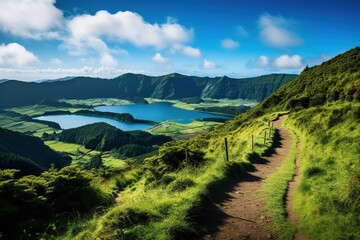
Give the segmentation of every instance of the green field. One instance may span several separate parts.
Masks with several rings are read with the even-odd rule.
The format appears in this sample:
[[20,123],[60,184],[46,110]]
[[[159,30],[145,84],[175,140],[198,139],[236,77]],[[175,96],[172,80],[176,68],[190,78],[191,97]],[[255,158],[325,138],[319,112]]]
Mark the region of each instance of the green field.
[[43,115],[45,112],[60,111],[68,111],[73,112],[84,109],[85,108],[77,108],[59,107],[43,105],[30,105],[32,106],[27,106],[14,108],[8,109],[8,110],[16,112],[22,114],[30,116],[30,117],[39,116]]
[[259,103],[253,100],[232,99],[215,99],[203,98],[204,102],[191,104],[182,102],[178,100],[170,100],[158,99],[150,98],[146,98],[144,99],[150,103],[159,102],[169,102],[173,103],[173,106],[184,109],[189,110],[194,110],[195,108],[202,107],[214,107],[235,106],[239,106],[243,105],[250,106],[254,106],[258,104]]
[[5,115],[0,114],[0,127],[14,131],[30,134],[36,136],[41,136],[44,132],[51,133],[55,131],[57,130],[55,129],[54,129],[44,124],[33,122],[25,121],[15,117],[3,116]]
[[68,154],[73,160],[73,164],[85,163],[90,160],[92,156],[101,154],[101,157],[103,161],[103,165],[109,167],[121,167],[125,166],[124,159],[120,159],[112,157],[109,152],[106,152],[102,153],[98,151],[87,149],[83,146],[78,144],[68,143],[63,142],[59,141],[52,140],[50,141],[45,141],[44,143],[54,150],[59,152],[63,152]]
[[91,99],[83,99],[85,100],[79,99],[62,99],[58,101],[62,102],[67,103],[74,105],[82,105],[91,107],[102,106],[107,105],[105,106],[121,105],[125,105],[132,104],[134,103],[128,100],[113,98],[93,98]]
[[188,124],[182,124],[170,121],[166,121],[159,124],[148,130],[146,130],[150,133],[154,134],[170,136],[176,139],[186,139],[194,136],[201,133],[205,132],[222,123],[213,122],[199,121],[194,121]]

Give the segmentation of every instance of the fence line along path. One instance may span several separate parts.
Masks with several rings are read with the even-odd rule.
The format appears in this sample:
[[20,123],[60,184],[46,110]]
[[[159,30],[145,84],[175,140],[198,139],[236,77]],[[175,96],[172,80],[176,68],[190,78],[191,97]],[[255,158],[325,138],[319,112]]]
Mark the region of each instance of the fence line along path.
[[224,191],[218,195],[213,203],[209,203],[209,205],[201,215],[200,220],[203,224],[208,226],[213,230],[202,238],[207,240],[212,239],[224,240],[229,239],[274,239],[274,236],[270,229],[270,224],[268,219],[263,210],[263,202],[258,193],[264,179],[276,171],[281,164],[285,157],[289,154],[291,146],[291,136],[289,132],[280,125],[287,116],[282,116],[274,122],[274,127],[278,130],[280,137],[279,143],[275,147],[275,153],[267,157],[263,157],[259,162],[253,165],[253,170],[242,173],[242,177],[234,182],[230,182],[224,187]]

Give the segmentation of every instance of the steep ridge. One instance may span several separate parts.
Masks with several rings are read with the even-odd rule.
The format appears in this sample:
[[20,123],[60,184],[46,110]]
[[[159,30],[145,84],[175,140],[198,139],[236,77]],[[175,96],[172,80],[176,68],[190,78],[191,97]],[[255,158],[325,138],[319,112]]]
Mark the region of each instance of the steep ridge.
[[63,156],[52,150],[42,142],[40,138],[25,135],[20,133],[0,128],[0,169],[17,169],[21,171],[19,175],[35,174],[39,174],[44,171],[50,168],[53,163],[55,168],[59,168],[63,167],[69,164],[70,162],[69,158]]
[[163,99],[172,99],[192,97],[227,98],[235,99],[239,98],[246,99],[252,99],[260,101],[284,84],[294,79],[298,75],[284,74],[274,74],[251,78],[238,79],[234,79],[226,77],[217,78],[186,76],[175,73],[158,77],[153,77],[137,74],[125,74],[113,79],[104,79],[84,77],[77,77],[67,81],[45,82],[38,83],[32,82],[25,82],[10,80],[0,85],[0,108],[6,108],[18,106],[37,104],[47,99],[58,99],[62,98],[69,99],[106,98],[149,97]]

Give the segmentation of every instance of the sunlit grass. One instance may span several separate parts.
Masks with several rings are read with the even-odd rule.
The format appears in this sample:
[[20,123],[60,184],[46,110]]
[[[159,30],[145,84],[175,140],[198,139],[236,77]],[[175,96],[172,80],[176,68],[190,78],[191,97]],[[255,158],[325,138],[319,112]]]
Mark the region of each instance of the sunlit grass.
[[359,143],[360,141],[359,132],[360,128],[359,115],[360,104],[338,104],[317,108],[312,108],[295,113],[289,117],[289,124],[298,133],[301,144],[301,167],[300,176],[301,182],[295,196],[295,209],[300,217],[301,227],[304,232],[312,238],[317,239],[360,239],[360,229],[358,224],[360,220],[360,161],[359,163],[360,149]]
[[[206,152],[207,162],[197,167],[188,166],[173,172],[166,173],[156,181],[149,180],[145,171],[141,180],[120,192],[120,203],[112,207],[101,216],[97,215],[86,222],[84,226],[77,228],[76,234],[71,234],[72,228],[66,233],[66,238],[79,239],[93,238],[112,239],[169,239],[180,238],[184,239],[201,235],[204,229],[195,226],[193,220],[200,208],[204,197],[210,197],[214,190],[223,182],[231,176],[230,172],[234,171],[241,175],[241,166],[249,164],[248,156],[251,151],[251,135],[255,135],[255,151],[259,154],[265,153],[272,145],[272,136],[268,137],[266,145],[264,145],[264,131],[269,131],[268,119],[276,118],[275,114],[254,120],[249,126],[243,128],[239,131],[232,131],[222,135],[211,137]],[[228,139],[230,161],[226,163],[224,149],[224,136]],[[187,147],[192,148],[191,140]]]
[[8,109],[8,110],[16,112],[21,114],[31,116],[29,117],[39,116],[43,115],[45,112],[58,111],[67,111],[74,112],[82,109],[84,108],[59,107],[43,105],[30,105],[32,106],[27,106],[19,107]]
[[221,124],[216,122],[198,121],[194,121],[190,123],[186,124],[177,123],[172,121],[165,121],[155,126],[147,131],[153,134],[154,134],[170,136],[176,138],[177,138],[182,135],[189,134],[197,134],[209,131],[211,129],[215,126],[219,125]]
[[34,122],[30,122],[17,119],[19,118],[14,118],[6,116],[0,114],[0,127],[3,128],[23,133],[28,133],[32,134],[36,136],[41,136],[44,132],[51,133],[56,130],[44,124]]

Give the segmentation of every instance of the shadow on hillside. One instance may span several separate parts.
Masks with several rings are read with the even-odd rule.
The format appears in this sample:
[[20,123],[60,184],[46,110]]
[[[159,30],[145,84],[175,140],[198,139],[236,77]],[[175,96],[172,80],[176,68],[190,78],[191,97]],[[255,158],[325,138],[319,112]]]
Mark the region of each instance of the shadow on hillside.
[[284,139],[280,136],[278,129],[275,129],[275,131],[272,144],[270,148],[264,153],[264,156],[271,156],[272,154],[276,154],[276,149],[278,148],[282,148],[283,146],[282,147],[282,142],[280,142]]
[[[252,172],[257,170],[252,166],[252,169],[248,169],[247,168],[247,172],[242,172],[240,176],[230,179],[226,182],[221,185],[221,189],[214,195],[210,198],[204,198],[202,205],[202,210],[200,210],[195,219],[196,223],[203,227],[207,234],[211,234],[216,232],[219,230],[219,226],[223,224],[225,219],[230,218],[234,218],[234,216],[231,216],[225,213],[221,210],[221,207],[226,205],[233,197],[231,195],[237,185],[242,182],[255,182],[260,181],[263,179],[250,174],[249,170]],[[201,238],[205,235],[203,235],[198,238]]]

